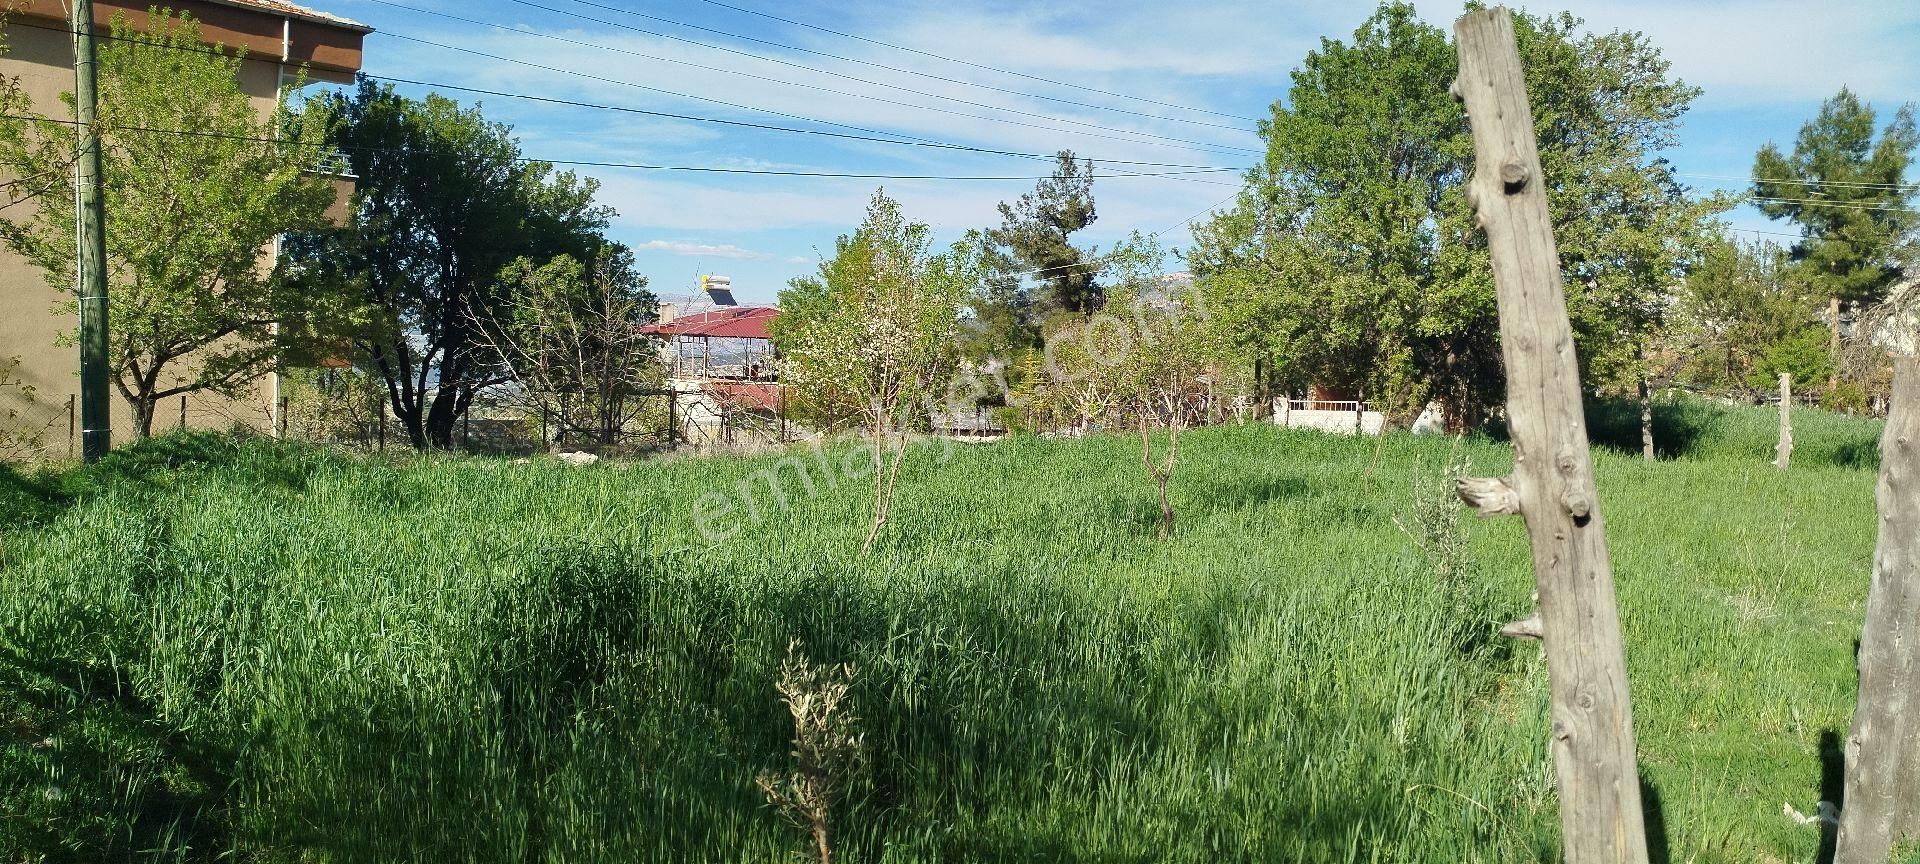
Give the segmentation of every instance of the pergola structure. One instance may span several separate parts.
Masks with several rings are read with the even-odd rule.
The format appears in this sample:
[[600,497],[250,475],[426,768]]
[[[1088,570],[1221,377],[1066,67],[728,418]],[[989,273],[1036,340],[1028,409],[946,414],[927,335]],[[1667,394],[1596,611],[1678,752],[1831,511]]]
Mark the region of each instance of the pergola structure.
[[[731,439],[732,430],[744,419],[781,420],[785,403],[775,361],[777,357],[767,326],[781,311],[771,306],[728,306],[678,317],[642,328],[643,333],[663,338],[669,385],[675,396],[669,410],[698,425],[718,425],[719,437]],[[678,434],[679,419],[671,420]]]
[[780,313],[778,307],[760,306],[718,308],[643,327],[642,332],[662,337],[667,341],[668,377],[679,379],[766,382],[778,380],[773,368],[774,350],[766,325]]

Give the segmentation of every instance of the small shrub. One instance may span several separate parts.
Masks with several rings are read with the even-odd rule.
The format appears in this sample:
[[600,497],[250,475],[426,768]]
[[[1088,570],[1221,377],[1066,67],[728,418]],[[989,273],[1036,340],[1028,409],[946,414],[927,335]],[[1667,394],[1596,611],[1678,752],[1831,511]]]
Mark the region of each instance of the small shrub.
[[1441,596],[1447,640],[1463,651],[1471,651],[1485,645],[1493,631],[1492,594],[1476,563],[1464,522],[1468,510],[1454,492],[1458,481],[1469,474],[1471,464],[1457,446],[1449,453],[1444,473],[1436,475],[1430,470],[1415,473],[1410,505],[1405,517],[1394,516],[1394,522],[1424,556]]
[[846,700],[856,670],[849,664],[815,667],[802,654],[798,639],[791,642],[776,687],[794,720],[792,770],[784,775],[771,771],[762,771],[755,780],[770,804],[797,825],[809,831],[813,844],[813,858],[820,864],[831,864],[830,812],[835,801],[842,796],[849,776],[864,764],[863,741],[859,719]]

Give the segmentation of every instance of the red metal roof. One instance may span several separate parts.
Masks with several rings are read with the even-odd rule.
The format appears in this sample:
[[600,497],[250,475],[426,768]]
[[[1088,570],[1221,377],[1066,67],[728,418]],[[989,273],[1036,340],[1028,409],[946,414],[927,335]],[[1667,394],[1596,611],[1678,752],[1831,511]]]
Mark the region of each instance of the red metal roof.
[[641,332],[655,335],[718,338],[745,338],[770,339],[766,325],[781,312],[777,307],[754,306],[750,307],[728,307],[677,318],[670,322],[642,327]]
[[712,381],[704,384],[703,391],[724,404],[750,410],[779,411],[782,401],[783,394],[779,384],[769,383]]

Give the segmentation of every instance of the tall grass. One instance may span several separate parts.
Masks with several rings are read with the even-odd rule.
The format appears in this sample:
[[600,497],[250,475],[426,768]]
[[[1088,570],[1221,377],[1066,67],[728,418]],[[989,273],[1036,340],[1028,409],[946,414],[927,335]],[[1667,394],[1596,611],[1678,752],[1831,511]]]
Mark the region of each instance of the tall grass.
[[[870,557],[858,555],[871,495],[857,483],[823,485],[729,542],[703,540],[691,511],[700,493],[734,489],[768,460],[678,460],[584,469],[453,458],[384,463],[304,448],[198,437],[166,438],[65,476],[0,475],[0,508],[20,526],[0,537],[0,860],[525,861],[789,861],[803,842],[753,785],[757,773],[787,766],[792,722],[774,687],[791,639],[820,664],[852,663],[867,757],[832,820],[839,861],[1100,861],[1501,862],[1557,859],[1558,826],[1546,740],[1545,670],[1536,647],[1491,636],[1530,607],[1531,578],[1517,522],[1466,523],[1474,591],[1447,585],[1394,520],[1415,511],[1415,480],[1447,471],[1452,442],[1389,436],[1368,492],[1361,489],[1374,442],[1249,426],[1189,432],[1174,496],[1183,521],[1172,540],[1155,539],[1155,500],[1126,439],[1016,440],[908,462],[894,519]],[[1652,465],[1602,453],[1597,463],[1619,579],[1646,777],[1673,861],[1811,860],[1819,835],[1780,816],[1782,802],[1810,813],[1821,792],[1821,735],[1844,729],[1852,707],[1851,639],[1857,631],[1873,525],[1870,471],[1801,462],[1790,475],[1733,453]],[[1480,474],[1505,471],[1511,454],[1484,440],[1459,447]]]

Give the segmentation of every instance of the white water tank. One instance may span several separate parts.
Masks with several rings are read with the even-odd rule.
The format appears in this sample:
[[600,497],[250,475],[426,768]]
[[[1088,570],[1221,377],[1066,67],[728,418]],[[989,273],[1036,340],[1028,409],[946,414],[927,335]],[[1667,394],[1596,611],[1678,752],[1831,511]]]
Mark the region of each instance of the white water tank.
[[732,294],[730,277],[722,275],[706,275],[701,277],[702,287],[716,306],[734,306],[738,304]]

